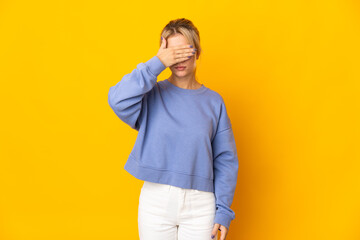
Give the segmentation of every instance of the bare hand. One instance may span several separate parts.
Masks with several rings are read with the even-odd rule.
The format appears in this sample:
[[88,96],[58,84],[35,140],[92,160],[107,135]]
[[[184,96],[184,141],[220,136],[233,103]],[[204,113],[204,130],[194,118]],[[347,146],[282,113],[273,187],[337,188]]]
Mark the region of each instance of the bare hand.
[[[218,231],[219,229],[221,233],[220,240],[225,240],[228,232],[228,229],[224,226],[217,223],[215,223],[212,231],[212,235],[215,236],[216,236],[216,235]],[[215,237],[214,240],[216,240]]]
[[158,57],[163,64],[167,67],[169,67],[177,63],[182,62],[189,59],[192,55],[193,56],[196,50],[192,47],[189,47],[192,45],[183,45],[172,47],[166,48],[166,41],[163,37],[162,42],[162,43],[158,52],[156,56]]

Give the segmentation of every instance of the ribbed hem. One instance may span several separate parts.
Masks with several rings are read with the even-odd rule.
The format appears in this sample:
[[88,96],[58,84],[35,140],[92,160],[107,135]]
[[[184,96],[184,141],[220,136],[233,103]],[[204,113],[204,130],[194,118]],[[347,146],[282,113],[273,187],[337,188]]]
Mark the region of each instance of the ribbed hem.
[[216,212],[215,216],[214,223],[216,223],[220,224],[224,226],[228,229],[229,229],[230,224],[233,219],[228,215],[220,212]]
[[149,68],[152,73],[156,76],[158,76],[162,71],[166,69],[165,65],[164,65],[156,55],[146,62],[145,63]]
[[128,159],[124,167],[125,170],[136,178],[141,180],[159,183],[172,185],[178,187],[188,189],[196,189],[201,191],[214,192],[213,180],[192,175],[188,175],[166,170],[158,170],[145,167],[141,166],[131,154],[130,154]]

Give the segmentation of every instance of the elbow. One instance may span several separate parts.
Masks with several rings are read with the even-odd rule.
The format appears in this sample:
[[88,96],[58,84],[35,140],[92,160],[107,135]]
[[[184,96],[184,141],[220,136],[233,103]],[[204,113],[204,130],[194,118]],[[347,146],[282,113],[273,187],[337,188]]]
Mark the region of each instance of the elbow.
[[114,103],[111,96],[110,91],[109,90],[108,98],[108,102],[109,106],[113,109]]
[[122,105],[121,102],[123,102],[119,100],[114,93],[112,87],[111,87],[108,94],[108,103],[112,110],[121,118],[122,118],[121,114],[123,110],[121,106]]
[[117,105],[119,101],[121,94],[120,95],[119,88],[117,86],[113,86],[111,87],[110,88],[108,94],[108,102],[111,107],[112,105],[112,107]]
[[113,87],[110,87],[108,94],[108,104],[109,104],[112,109],[114,105],[113,90],[112,92]]
[[122,103],[123,101],[119,98],[119,94],[115,92],[114,87],[111,87],[108,94],[108,103],[110,106],[115,112],[119,112],[123,110]]

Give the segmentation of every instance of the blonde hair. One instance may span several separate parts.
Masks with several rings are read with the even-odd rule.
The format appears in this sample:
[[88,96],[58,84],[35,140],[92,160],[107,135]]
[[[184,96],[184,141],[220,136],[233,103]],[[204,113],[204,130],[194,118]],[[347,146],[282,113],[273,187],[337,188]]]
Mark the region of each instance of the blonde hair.
[[[177,18],[179,19],[172,20],[164,27],[160,35],[164,38],[166,39],[170,36],[179,33],[183,35],[188,41],[190,45],[194,45],[192,46],[197,49],[196,53],[197,57],[199,57],[201,53],[200,38],[199,32],[197,28],[195,26],[190,20],[183,18]],[[160,37],[160,46],[162,41]]]

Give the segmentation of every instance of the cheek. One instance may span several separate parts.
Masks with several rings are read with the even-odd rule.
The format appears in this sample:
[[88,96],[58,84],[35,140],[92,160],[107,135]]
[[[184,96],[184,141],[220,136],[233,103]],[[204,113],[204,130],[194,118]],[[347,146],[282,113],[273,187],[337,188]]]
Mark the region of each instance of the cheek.
[[194,68],[196,68],[196,62],[194,57],[191,62],[191,66]]
[[190,67],[195,67],[196,65],[195,57],[190,58],[192,59],[187,60],[187,65]]

